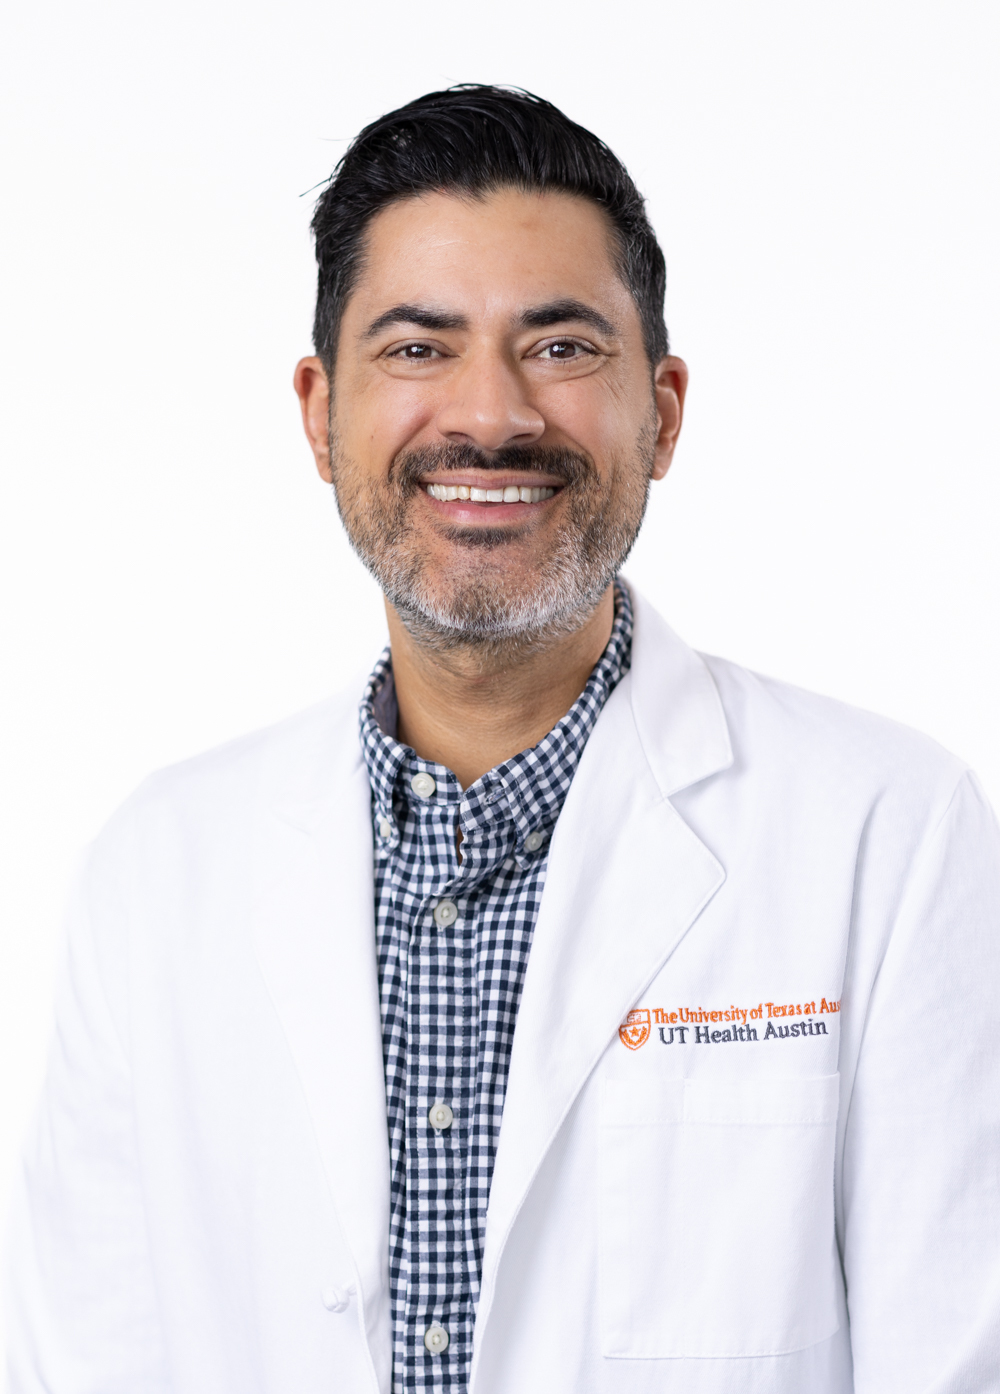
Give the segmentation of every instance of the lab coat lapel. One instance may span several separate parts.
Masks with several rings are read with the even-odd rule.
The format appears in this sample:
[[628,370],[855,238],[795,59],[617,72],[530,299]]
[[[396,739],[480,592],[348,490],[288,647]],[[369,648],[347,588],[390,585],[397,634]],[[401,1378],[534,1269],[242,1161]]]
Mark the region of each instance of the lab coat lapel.
[[616,1034],[618,1026],[725,879],[724,869],[673,808],[668,795],[731,764],[732,754],[720,699],[703,661],[677,639],[651,608],[636,596],[632,670],[613,692],[589,741],[552,839],[545,890],[535,930],[516,1028],[500,1138],[490,1196],[476,1346],[488,1315],[504,1243],[534,1175],[578,1092]]
[[381,1386],[387,1387],[388,1371],[379,1369],[391,1352],[386,1288],[388,1248],[389,1163],[374,921],[370,787],[355,731],[355,708],[331,713],[329,744],[303,761],[304,777],[275,800],[261,845],[257,872],[260,889],[254,927],[257,957],[302,1085],[343,1233],[355,1264],[369,1340]]

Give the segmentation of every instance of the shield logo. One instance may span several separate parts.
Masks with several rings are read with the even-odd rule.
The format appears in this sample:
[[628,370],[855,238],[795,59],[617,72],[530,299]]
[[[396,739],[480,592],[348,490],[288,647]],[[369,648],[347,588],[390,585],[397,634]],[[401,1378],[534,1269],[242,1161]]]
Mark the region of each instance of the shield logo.
[[626,1047],[632,1050],[637,1050],[646,1042],[650,1033],[650,1009],[636,1009],[629,1012],[624,1022],[619,1026],[619,1035],[622,1042]]

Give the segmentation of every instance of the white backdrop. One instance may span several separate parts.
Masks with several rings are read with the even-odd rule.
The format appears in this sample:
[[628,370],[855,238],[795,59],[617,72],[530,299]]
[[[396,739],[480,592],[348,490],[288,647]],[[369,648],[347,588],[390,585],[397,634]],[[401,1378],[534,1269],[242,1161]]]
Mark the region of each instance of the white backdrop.
[[2,783],[0,813],[0,1192],[5,1192],[42,1068],[53,954],[68,874],[83,846],[144,773],[314,702],[375,653],[383,635],[379,598],[349,551],[301,435],[289,376],[309,342],[313,272],[308,224],[314,193],[361,124],[423,91],[461,81],[510,81],[544,94],[611,143],[646,192],[669,262],[668,326],[693,375],[686,425],[674,471],[658,489],[629,571],[691,643],[923,728],[971,761],[1000,804],[1000,499],[995,398],[998,377],[997,8],[987,0],[663,1],[656,3],[346,4],[341,0],[172,0],[169,5],[53,0],[17,7],[3,45],[2,281]]

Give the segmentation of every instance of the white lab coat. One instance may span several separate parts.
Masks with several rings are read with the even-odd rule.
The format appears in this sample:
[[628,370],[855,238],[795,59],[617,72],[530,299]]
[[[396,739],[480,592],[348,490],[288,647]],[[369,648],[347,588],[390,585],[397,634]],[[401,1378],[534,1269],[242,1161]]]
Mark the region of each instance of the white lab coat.
[[[598,719],[551,842],[548,876],[520,1007],[490,1202],[471,1388],[478,1394],[973,1394],[1000,1389],[1000,860],[997,824],[968,769],[928,740],[893,724],[695,654],[636,596],[633,665]],[[284,724],[158,775],[144,785],[95,844],[72,916],[51,1067],[12,1222],[10,1340],[13,1394],[387,1394],[391,1373],[387,1277],[389,1169],[373,920],[371,798],[358,743],[355,689]]]

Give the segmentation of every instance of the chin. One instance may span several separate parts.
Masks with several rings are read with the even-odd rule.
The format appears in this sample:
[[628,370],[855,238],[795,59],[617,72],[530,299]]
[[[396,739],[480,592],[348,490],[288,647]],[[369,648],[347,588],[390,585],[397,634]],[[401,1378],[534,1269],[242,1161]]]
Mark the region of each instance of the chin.
[[422,642],[445,648],[478,647],[491,650],[557,640],[581,628],[595,611],[612,578],[585,577],[573,572],[525,574],[524,569],[482,567],[461,578],[424,575],[406,587],[387,589],[388,597],[408,630]]

